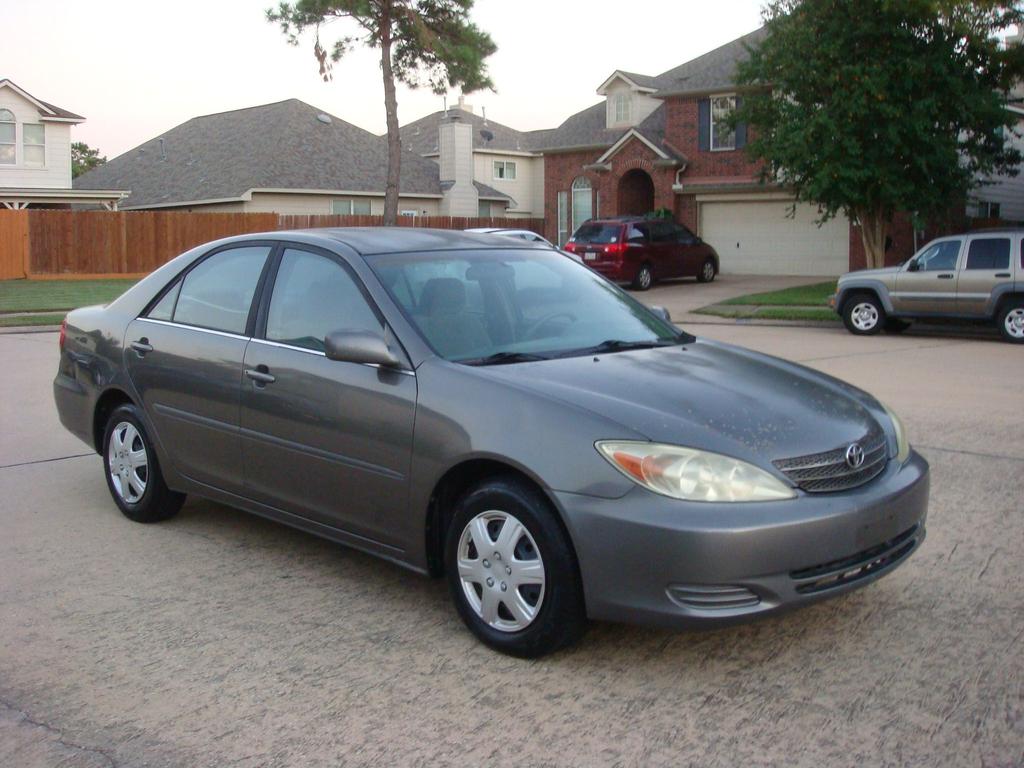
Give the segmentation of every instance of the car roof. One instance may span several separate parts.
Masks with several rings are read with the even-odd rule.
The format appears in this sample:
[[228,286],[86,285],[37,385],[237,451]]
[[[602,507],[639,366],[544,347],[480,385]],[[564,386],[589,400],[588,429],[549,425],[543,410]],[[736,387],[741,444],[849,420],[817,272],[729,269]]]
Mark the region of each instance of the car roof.
[[457,230],[436,229],[415,227],[353,227],[349,228],[326,228],[287,230],[248,236],[239,239],[299,240],[312,244],[317,243],[329,247],[334,243],[342,243],[362,255],[393,253],[451,250],[513,249],[536,248],[541,244],[509,238],[495,238],[487,234]]

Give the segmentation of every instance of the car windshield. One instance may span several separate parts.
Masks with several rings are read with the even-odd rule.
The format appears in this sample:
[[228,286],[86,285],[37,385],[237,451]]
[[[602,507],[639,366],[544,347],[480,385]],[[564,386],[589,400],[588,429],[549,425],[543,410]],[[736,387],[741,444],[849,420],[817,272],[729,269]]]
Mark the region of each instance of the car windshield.
[[606,244],[611,244],[617,242],[620,234],[621,227],[616,224],[587,223],[582,225],[576,232],[573,238],[574,242],[581,243]]
[[390,254],[367,256],[366,261],[433,350],[448,360],[476,364],[493,364],[681,343],[691,339],[618,288],[580,264],[555,252],[539,251],[492,250],[488,251],[418,254]]

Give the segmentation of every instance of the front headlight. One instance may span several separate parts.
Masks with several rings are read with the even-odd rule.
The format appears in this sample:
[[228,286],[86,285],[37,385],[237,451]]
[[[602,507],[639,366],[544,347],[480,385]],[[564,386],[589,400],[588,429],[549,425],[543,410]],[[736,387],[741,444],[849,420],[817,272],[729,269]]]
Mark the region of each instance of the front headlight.
[[909,456],[910,451],[910,447],[905,426],[900,418],[894,411],[884,404],[880,403],[890,418],[892,423],[896,438],[897,446],[896,460],[901,464],[905,462]]
[[627,477],[655,493],[682,500],[712,502],[742,502],[769,501],[795,498],[795,492],[774,476],[748,463],[722,455],[679,446],[633,441],[600,441],[594,445],[604,458]]

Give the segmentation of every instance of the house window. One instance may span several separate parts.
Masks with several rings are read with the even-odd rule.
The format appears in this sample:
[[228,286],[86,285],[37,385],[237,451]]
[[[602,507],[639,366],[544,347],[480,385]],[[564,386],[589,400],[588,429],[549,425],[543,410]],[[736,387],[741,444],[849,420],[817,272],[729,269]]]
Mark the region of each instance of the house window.
[[370,199],[336,199],[332,201],[332,213],[338,215],[369,215],[371,211]]
[[593,216],[593,198],[591,181],[584,177],[579,177],[572,183],[572,227],[574,231],[582,224]]
[[629,123],[631,119],[631,101],[630,94],[626,93],[616,93],[613,100],[614,108],[614,122],[617,124]]
[[409,210],[402,210],[398,213],[401,217],[412,218],[416,218],[420,213],[416,210],[407,209]]
[[23,160],[25,164],[34,165],[43,165],[45,162],[45,127],[41,124],[31,124],[25,123],[23,126],[23,147],[24,153]]
[[5,109],[0,109],[0,164],[16,164],[16,159],[15,118],[12,111]]
[[1001,207],[1000,203],[987,201],[978,201],[976,204],[976,218],[995,219],[1000,219]]
[[516,180],[516,161],[494,161],[493,166],[493,178],[496,180]]
[[735,108],[736,100],[733,95],[711,98],[710,123],[711,150],[732,150],[736,148],[736,130],[728,125],[728,117]]
[[490,218],[491,214],[491,206],[490,202],[483,201],[479,201],[478,206],[478,217],[483,218]]
[[557,222],[558,226],[557,241],[559,246],[564,245],[567,240],[569,235],[568,228],[568,192],[561,191],[557,193]]

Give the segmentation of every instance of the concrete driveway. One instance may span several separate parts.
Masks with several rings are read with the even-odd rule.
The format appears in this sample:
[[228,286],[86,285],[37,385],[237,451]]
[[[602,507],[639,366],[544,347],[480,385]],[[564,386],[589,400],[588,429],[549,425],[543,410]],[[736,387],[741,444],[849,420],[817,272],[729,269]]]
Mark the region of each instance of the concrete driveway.
[[381,561],[218,505],[191,499],[175,520],[148,527],[125,521],[108,498],[99,459],[57,425],[49,388],[56,364],[56,335],[0,336],[5,373],[0,419],[0,766],[183,766],[539,765],[560,766],[1018,766],[1024,764],[1024,620],[1019,573],[1024,551],[1024,410],[1019,406],[1024,354],[1005,343],[928,336],[857,338],[839,330],[704,325],[698,332],[797,360],[868,388],[903,414],[914,442],[933,464],[928,541],[902,569],[866,589],[779,618],[708,633],[678,633],[596,624],[578,647],[538,662],[496,656],[474,641],[461,626],[441,583],[420,578]]

